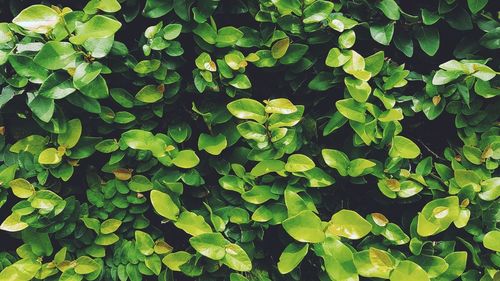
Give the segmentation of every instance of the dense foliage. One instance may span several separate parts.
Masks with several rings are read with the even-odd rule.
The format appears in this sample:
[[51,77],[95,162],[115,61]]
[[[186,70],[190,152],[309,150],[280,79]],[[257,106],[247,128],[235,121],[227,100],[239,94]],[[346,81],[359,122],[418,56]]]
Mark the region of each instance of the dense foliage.
[[424,1],[384,0],[142,0],[38,1],[2,0],[1,4],[0,43],[0,281],[54,280],[202,280],[255,281],[278,280],[390,280],[394,281],[499,280],[500,254],[499,206],[500,178],[497,171],[500,157],[500,84],[499,71],[500,26],[498,6],[491,0],[446,0]]

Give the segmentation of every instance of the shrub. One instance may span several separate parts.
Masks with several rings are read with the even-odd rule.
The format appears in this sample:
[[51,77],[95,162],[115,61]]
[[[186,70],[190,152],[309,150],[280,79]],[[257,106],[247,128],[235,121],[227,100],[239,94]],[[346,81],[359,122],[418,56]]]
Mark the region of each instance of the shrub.
[[0,281],[51,280],[227,280],[231,281],[300,280],[370,280],[389,279],[393,281],[498,280],[500,233],[498,229],[500,182],[497,171],[500,155],[498,52],[500,45],[500,24],[494,0],[394,1],[300,0],[134,0],[46,1],[34,2],[4,0],[0,28],[1,93],[0,98],[0,190],[1,224]]

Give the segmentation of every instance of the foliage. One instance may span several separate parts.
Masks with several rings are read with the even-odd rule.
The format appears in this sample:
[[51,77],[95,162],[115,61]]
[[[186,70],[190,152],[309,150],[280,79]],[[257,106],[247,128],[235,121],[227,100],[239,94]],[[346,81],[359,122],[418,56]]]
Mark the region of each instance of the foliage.
[[0,195],[1,221],[0,281],[55,280],[225,280],[234,281],[289,280],[390,280],[395,281],[498,280],[500,261],[499,199],[500,179],[497,171],[500,157],[498,50],[500,46],[499,8],[490,0],[403,1],[399,0],[354,1],[342,0],[140,0],[40,1],[36,3],[2,0],[0,31]]

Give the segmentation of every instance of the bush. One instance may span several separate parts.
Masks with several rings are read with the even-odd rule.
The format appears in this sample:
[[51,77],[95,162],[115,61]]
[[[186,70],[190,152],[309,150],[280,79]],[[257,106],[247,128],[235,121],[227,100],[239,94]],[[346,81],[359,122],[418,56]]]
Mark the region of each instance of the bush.
[[500,156],[498,53],[500,38],[499,7],[489,0],[398,1],[298,0],[172,0],[4,1],[0,26],[1,93],[0,98],[0,208],[0,281],[50,280],[203,280],[254,281],[277,280],[370,280],[389,279],[393,281],[498,280],[500,261],[499,201],[500,181],[497,170]]

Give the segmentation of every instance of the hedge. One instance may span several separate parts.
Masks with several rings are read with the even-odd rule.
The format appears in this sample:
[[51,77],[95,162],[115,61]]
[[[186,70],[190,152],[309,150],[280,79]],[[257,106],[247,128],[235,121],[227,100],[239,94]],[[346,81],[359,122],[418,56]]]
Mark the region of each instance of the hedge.
[[500,280],[499,194],[500,124],[500,80],[499,76],[500,14],[496,1],[472,0],[405,1],[401,0],[116,0],[67,1],[63,0],[1,0],[0,47],[0,281],[160,280],[241,281],[302,280],[481,281]]

